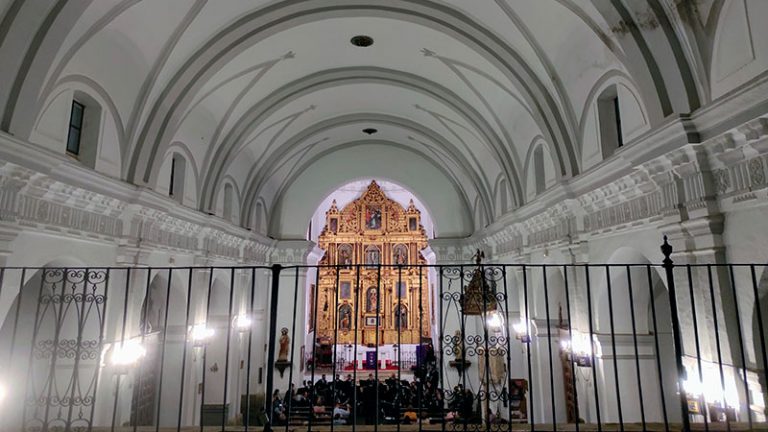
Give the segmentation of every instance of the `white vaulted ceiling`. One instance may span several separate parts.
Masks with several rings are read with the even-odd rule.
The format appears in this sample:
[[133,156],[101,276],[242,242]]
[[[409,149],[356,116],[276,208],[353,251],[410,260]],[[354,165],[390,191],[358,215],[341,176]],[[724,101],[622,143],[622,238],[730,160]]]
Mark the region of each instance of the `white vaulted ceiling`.
[[[7,60],[0,69],[1,129],[54,149],[58,127],[64,126],[69,107],[59,101],[68,90],[87,92],[102,105],[107,124],[101,145],[113,146],[116,176],[133,183],[159,189],[166,175],[170,152],[182,152],[192,165],[194,192],[191,204],[202,211],[218,212],[224,183],[231,182],[238,192],[240,225],[252,227],[257,204],[264,207],[267,234],[280,238],[303,237],[317,202],[337,187],[367,175],[397,182],[416,192],[431,209],[438,237],[464,236],[525,203],[531,147],[543,141],[554,179],[570,178],[583,171],[584,130],[598,91],[608,81],[619,82],[636,101],[639,133],[673,114],[691,112],[709,100],[711,92],[702,46],[710,47],[723,4],[719,0],[697,1],[693,13],[670,0],[284,0],[280,1],[182,0],[4,0],[0,2],[0,56]],[[354,47],[349,40],[356,35],[369,35],[376,41],[368,48]],[[683,13],[692,13],[703,33],[681,24]],[[653,28],[620,24],[650,17],[659,25]],[[369,136],[361,131],[371,126],[379,132]]]

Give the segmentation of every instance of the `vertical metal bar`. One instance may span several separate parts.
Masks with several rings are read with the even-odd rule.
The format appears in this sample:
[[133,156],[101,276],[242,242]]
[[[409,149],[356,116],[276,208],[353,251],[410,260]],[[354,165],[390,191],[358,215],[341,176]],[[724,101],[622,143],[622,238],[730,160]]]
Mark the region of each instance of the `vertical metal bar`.
[[229,379],[229,364],[231,340],[231,332],[233,325],[234,288],[235,282],[235,278],[234,267],[230,267],[230,274],[229,313],[227,323],[227,335],[225,351],[225,369],[222,408],[222,414],[221,431],[225,431],[226,419],[224,409],[227,405],[228,377]]
[[[285,424],[285,432],[289,432],[289,426],[291,414],[292,398],[291,390],[293,383],[293,379],[295,355],[295,350],[291,346],[291,354],[288,389],[287,388],[288,395],[284,396],[288,401],[287,412]],[[298,309],[299,268],[296,266],[294,276],[294,299],[292,315],[291,336],[291,342],[295,341],[296,320]],[[316,317],[316,312],[318,299],[315,293],[313,293],[314,305],[309,305],[310,308],[314,308],[315,313],[312,318]],[[316,272],[319,272],[319,268],[315,268]],[[313,321],[313,326],[316,332],[315,324]],[[300,361],[304,361],[304,359],[300,359]],[[269,395],[270,399],[273,395]]]
[[[709,263],[707,266],[708,280],[710,290],[710,294],[714,326],[714,333],[715,337],[719,371],[721,383],[721,389],[724,396],[725,392],[725,382],[720,341],[719,328],[715,298],[714,287],[712,273],[712,267]],[[730,421],[726,414],[726,427],[729,432],[731,429]],[[724,408],[728,408],[724,399]]]
[[511,406],[509,387],[509,383],[512,371],[511,364],[511,348],[509,318],[509,301],[507,275],[507,266],[502,264],[501,268],[503,281],[504,301],[504,322],[504,334],[506,354],[506,381],[502,387],[507,389],[503,399],[506,401],[508,414],[507,431],[510,432],[512,427]]
[[547,325],[548,358],[550,385],[550,398],[553,426],[553,431],[557,431],[556,405],[554,383],[554,369],[552,355],[552,331],[551,318],[549,308],[549,299],[547,275],[546,273],[547,267],[546,265],[542,265],[542,271],[544,292],[545,304],[545,314]]
[[440,412],[443,419],[441,422],[441,432],[445,432],[446,426],[445,418],[446,416],[444,375],[444,348],[443,346],[445,326],[443,314],[443,297],[444,293],[443,276],[444,266],[438,266],[439,274],[439,297],[438,301],[439,307],[439,326],[440,330],[439,339],[440,365],[439,369],[440,383],[440,387],[439,391],[442,392],[442,399],[440,403]]
[[666,403],[666,399],[663,381],[662,368],[660,354],[660,347],[658,335],[657,315],[656,310],[652,277],[650,265],[645,265],[646,271],[652,317],[654,342],[655,346],[655,355],[657,366],[657,372],[661,402],[662,411],[665,430],[669,430],[669,423]]
[[690,422],[686,395],[680,381],[684,378],[686,373],[683,361],[684,350],[681,339],[681,329],[679,319],[673,270],[674,264],[670,257],[673,250],[672,246],[668,243],[667,236],[664,236],[664,242],[661,247],[662,254],[664,255],[663,266],[665,270],[671,313],[671,317],[676,360],[676,364],[678,375],[678,390],[680,401],[683,431],[690,432]]
[[[143,347],[145,341],[147,325],[146,321],[148,312],[152,269],[147,266],[147,271],[145,283],[145,294],[143,300],[142,308],[143,310],[140,319],[140,326],[141,344]],[[132,404],[134,408],[132,414],[133,432],[137,432],[138,420],[138,409],[136,409],[138,403],[138,399],[140,395],[140,391],[133,391]],[[137,386],[141,385],[143,373],[144,360],[142,359],[141,367],[138,368]]]
[[590,265],[584,265],[587,300],[588,323],[589,333],[589,341],[593,382],[593,386],[595,401],[596,416],[598,432],[602,432],[602,425],[600,409],[600,404],[598,387],[596,369],[596,359],[594,349],[594,332],[593,315],[591,291],[590,269]]
[[179,408],[177,422],[177,430],[181,430],[182,414],[184,403],[185,373],[186,369],[187,350],[189,341],[188,337],[189,333],[188,330],[190,326],[189,319],[190,319],[191,299],[193,291],[192,290],[192,278],[193,268],[188,268],[188,277],[187,298],[185,312],[184,341],[182,352],[182,360],[181,373],[179,397]]
[[380,415],[379,384],[378,371],[379,351],[380,338],[379,340],[380,322],[379,324],[380,316],[381,290],[381,265],[379,265],[377,269],[376,303],[376,312],[377,312],[375,329],[376,328],[375,336],[376,350],[376,367],[374,372],[375,374],[375,412],[376,410],[374,425],[374,431],[378,432],[378,426]]
[[[244,425],[245,432],[249,432],[250,420],[250,409],[251,403],[250,393],[251,373],[252,353],[253,331],[253,323],[248,330],[247,366],[246,373],[246,411]],[[250,305],[249,315],[251,319],[255,321],[254,313],[256,269],[255,267],[251,267],[251,284],[249,305]]]
[[[459,342],[462,353],[462,371],[461,375],[463,391],[467,392],[466,377],[467,372],[466,369],[466,348],[465,341],[467,340],[466,333],[466,316],[463,310],[463,306],[460,305],[461,309],[460,315],[459,317],[461,329],[461,339]],[[459,281],[460,295],[459,299],[464,299],[464,266],[460,265],[460,276]],[[468,423],[467,419],[463,419],[463,432],[467,432],[468,428]],[[463,404],[462,409],[463,411]]]
[[[568,266],[563,265],[562,272],[563,270],[566,302],[566,308],[568,324],[568,329],[570,344],[573,348],[573,324],[571,310],[568,275]],[[578,396],[576,378],[576,367],[573,360],[573,350],[571,350],[571,357],[569,361],[569,364],[571,371],[572,384],[574,396],[575,420],[575,431],[580,432],[580,417]]]
[[[35,323],[33,327],[32,341],[31,341],[27,365],[29,365],[27,372],[27,380],[25,388],[25,394],[22,412],[20,430],[26,430],[25,423],[27,408],[26,402],[29,398],[29,391],[33,380],[32,372],[33,368],[32,366],[34,350],[37,340],[37,335],[39,330],[40,320],[40,309],[45,281],[45,268],[40,269],[41,277],[38,293],[35,317]],[[19,295],[19,301],[17,305],[16,315],[14,324],[13,341],[11,347],[11,357],[13,354],[13,349],[15,341],[17,327],[19,315],[19,311],[18,307],[20,307],[25,283],[25,269],[23,269],[21,277]]]
[[[120,348],[122,349],[124,345],[127,321],[127,310],[130,288],[130,274],[131,268],[126,268],[126,277],[124,299],[121,328],[120,343]],[[114,432],[115,426],[118,403],[120,392],[121,375],[119,373],[116,377],[116,383],[115,396],[113,405],[111,426],[109,431]]]
[[[102,348],[104,337],[105,319],[110,277],[110,270],[108,267],[106,270],[104,285],[103,305],[104,309],[104,314],[99,316],[101,321],[98,346]],[[91,410],[87,431],[92,431],[93,425],[93,420],[95,412],[95,404],[98,388],[101,369],[100,363],[97,362],[95,374],[93,390],[93,404]],[[97,304],[97,316],[98,314],[98,302]],[[96,292],[95,288],[93,292]]]
[[[402,352],[401,335],[403,328],[402,315],[403,311],[402,300],[402,295],[400,289],[402,281],[402,267],[398,265],[398,283],[396,287],[397,301],[397,306],[395,309],[395,318],[397,321],[397,337],[398,345],[397,355],[398,365],[397,372],[398,380],[396,386],[396,391],[395,395],[397,419],[397,431],[400,432],[400,421],[402,405],[401,404],[402,393],[401,382],[402,376],[401,378],[402,361],[401,363]],[[378,352],[377,354],[377,371],[378,369]]]
[[418,416],[419,432],[422,432],[423,428],[422,420],[423,414],[423,397],[424,381],[426,377],[425,370],[422,370],[421,357],[424,353],[424,347],[422,343],[423,317],[423,299],[422,297],[423,285],[422,281],[423,277],[423,265],[418,265],[419,283],[418,300],[419,314],[418,343],[419,351],[416,358],[417,366],[417,370],[421,376],[417,386],[418,408]]
[[615,338],[614,315],[612,297],[612,287],[610,271],[610,266],[606,265],[605,267],[607,286],[609,321],[611,337],[612,353],[614,369],[614,379],[616,391],[616,396],[619,423],[621,432],[624,430],[623,414],[621,400],[621,392],[619,378],[617,354]]
[[[355,365],[353,369],[353,386],[356,390],[353,392],[354,398],[354,405],[353,418],[352,431],[355,432],[356,430],[358,408],[357,399],[357,366],[358,330],[359,302],[360,280],[360,266],[359,262],[355,265],[356,269],[355,298],[354,319],[354,361]],[[380,281],[380,277],[377,282],[377,294],[378,296]],[[378,316],[377,318],[377,339],[378,337]],[[377,298],[377,309],[379,304],[379,298]],[[377,388],[377,395],[378,393],[378,386]]]
[[644,402],[643,395],[642,380],[639,357],[639,353],[637,337],[637,328],[636,323],[633,290],[631,274],[631,266],[627,265],[626,267],[627,275],[627,284],[629,297],[630,311],[635,358],[636,368],[637,382],[639,397],[641,416],[641,421],[643,429],[646,430],[646,422]]
[[[686,271],[689,289],[689,294],[691,306],[691,310],[693,325],[696,354],[698,369],[699,382],[703,382],[703,376],[702,361],[698,328],[698,323],[695,302],[695,295],[693,285],[691,264],[686,264]],[[703,414],[704,419],[705,431],[709,431],[709,423],[707,406],[703,407],[704,415]]]
[[[204,427],[203,420],[203,414],[205,403],[206,373],[207,367],[207,341],[203,341],[202,352],[202,372],[201,387],[200,391],[201,395],[200,410],[200,432],[203,432]],[[210,317],[211,298],[214,268],[212,267],[208,267],[209,275],[206,304],[206,312],[204,325],[207,329]],[[265,399],[270,402],[271,395],[269,395]],[[267,411],[267,412],[269,416],[269,411]]]
[[[23,298],[25,281],[26,268],[22,268],[21,272],[21,276],[19,284],[19,291],[18,298],[16,302],[16,309],[14,313],[14,321],[9,352],[7,364],[11,366],[15,349],[15,345],[20,314],[20,310]],[[38,296],[38,303],[35,323],[37,323],[37,313],[39,313],[39,302],[42,292],[44,277],[44,269],[41,269],[41,281]]]
[[[485,269],[481,264],[478,268],[480,272],[481,282],[481,289],[483,304],[482,314],[483,340],[485,354],[484,358],[485,366],[485,387],[484,391],[488,409],[485,413],[481,413],[481,418],[485,415],[485,424],[486,430],[490,430],[490,380],[491,376],[490,365],[490,354],[488,324],[488,298],[489,292],[486,291],[487,283]],[[479,402],[482,408],[482,396],[483,390],[479,388],[478,393]]]
[[[312,431],[314,416],[313,408],[315,403],[316,392],[315,394],[315,372],[317,368],[318,359],[317,352],[318,343],[317,340],[317,327],[315,324],[315,327],[312,340],[312,353],[313,359],[312,364],[313,366],[310,373],[310,381],[311,385],[310,398],[310,411],[308,425],[308,432]],[[317,294],[315,298],[314,312],[313,316],[316,324],[316,318],[318,314],[317,305]],[[335,315],[336,317],[335,321],[338,321],[338,305],[335,305]],[[319,293],[319,287],[316,288],[316,293]],[[318,275],[320,269],[318,267]]]
[[[332,409],[331,416],[331,431],[334,431],[333,410],[335,409],[336,387],[336,377],[338,353],[337,353],[339,344],[338,343],[338,317],[334,321],[333,353],[332,376],[332,396],[333,400],[331,402]],[[335,288],[334,293],[335,299],[334,304],[339,305],[339,295],[340,271],[338,267],[335,270]],[[315,295],[315,303],[318,300]]]
[[[756,314],[759,333],[761,343],[760,343],[763,367],[763,376],[764,380],[768,380],[768,358],[766,355],[766,337],[764,323],[760,303],[760,297],[758,291],[758,282],[756,276],[755,265],[750,265],[750,269]],[[722,362],[719,363],[722,369]]]
[[524,303],[525,313],[523,323],[526,333],[526,341],[523,345],[526,351],[527,357],[528,381],[528,389],[530,404],[528,404],[529,408],[529,423],[530,421],[532,431],[536,431],[535,418],[535,411],[533,401],[533,381],[531,359],[531,350],[532,340],[530,332],[530,317],[528,293],[528,283],[527,266],[522,264],[523,278],[523,283]]
[[267,363],[266,367],[267,373],[266,379],[265,412],[267,416],[267,420],[264,431],[269,432],[272,430],[273,416],[272,396],[274,385],[274,370],[277,322],[278,302],[279,296],[280,274],[283,268],[278,264],[274,264],[271,268],[272,272],[270,304],[270,319],[267,350]]
[[168,321],[170,306],[170,291],[173,271],[169,267],[168,272],[168,279],[166,291],[165,303],[164,326],[163,325],[162,345],[160,361],[160,372],[158,390],[156,423],[155,432],[159,432],[160,424],[160,411],[162,400],[163,377],[164,373],[164,363],[167,340]]
[[[733,265],[728,265],[730,280],[733,296],[733,303],[735,311],[738,338],[739,342],[744,389],[746,400],[746,407],[749,429],[753,429],[753,422],[751,408],[751,401],[747,373],[747,368],[745,351],[745,347],[741,325],[739,310],[739,299],[734,278]],[[759,310],[759,305],[757,307]]]

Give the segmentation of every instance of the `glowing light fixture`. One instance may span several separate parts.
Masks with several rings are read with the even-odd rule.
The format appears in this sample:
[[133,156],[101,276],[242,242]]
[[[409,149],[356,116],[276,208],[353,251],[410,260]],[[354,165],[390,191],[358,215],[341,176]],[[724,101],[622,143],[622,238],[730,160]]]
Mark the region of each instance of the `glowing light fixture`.
[[119,368],[126,368],[136,364],[146,355],[146,349],[141,344],[140,340],[136,339],[131,339],[117,344],[113,347],[110,359],[111,364]]
[[531,333],[531,325],[529,320],[523,317],[518,323],[513,324],[513,330],[515,331],[517,339],[524,343],[530,343],[532,334]]
[[234,320],[234,326],[237,330],[241,332],[245,332],[249,330],[252,324],[252,319],[248,315],[242,314],[236,316]]
[[190,331],[190,337],[192,340],[194,346],[201,346],[205,345],[210,338],[214,335],[214,330],[209,328],[204,323],[194,325]]
[[504,322],[503,318],[500,313],[496,312],[491,312],[486,319],[489,328],[495,331],[499,331],[503,329]]

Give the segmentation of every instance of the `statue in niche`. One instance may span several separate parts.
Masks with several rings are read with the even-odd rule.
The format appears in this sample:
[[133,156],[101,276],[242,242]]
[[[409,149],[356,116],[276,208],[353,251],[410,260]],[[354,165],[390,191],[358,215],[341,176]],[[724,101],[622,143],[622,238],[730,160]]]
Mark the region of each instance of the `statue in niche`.
[[376,288],[372,287],[368,289],[367,297],[366,310],[368,312],[375,312],[377,307],[377,297]]
[[279,340],[279,351],[277,361],[280,362],[284,362],[288,361],[288,354],[290,342],[290,338],[288,335],[288,329],[284,327],[281,330],[281,336]]
[[394,247],[393,256],[394,264],[399,265],[406,265],[408,260],[408,253],[406,245],[399,244]]

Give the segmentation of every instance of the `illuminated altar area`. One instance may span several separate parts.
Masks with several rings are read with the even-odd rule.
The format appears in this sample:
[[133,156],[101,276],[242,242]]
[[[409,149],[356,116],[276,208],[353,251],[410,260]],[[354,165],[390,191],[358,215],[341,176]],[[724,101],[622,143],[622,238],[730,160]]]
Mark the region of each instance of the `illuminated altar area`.
[[[319,274],[308,276],[306,311],[307,333],[306,347],[317,347],[315,359],[309,355],[308,362],[316,363],[318,368],[332,368],[333,351],[336,351],[336,372],[355,370],[397,370],[400,364],[405,371],[417,363],[417,345],[429,341],[433,332],[433,277],[431,269],[419,266],[429,264],[429,256],[427,228],[432,224],[422,213],[414,197],[408,192],[388,182],[372,180],[356,183],[333,194],[321,204],[322,218],[313,218],[313,223],[318,223],[317,246],[321,251]],[[393,192],[393,198],[384,190]]]

